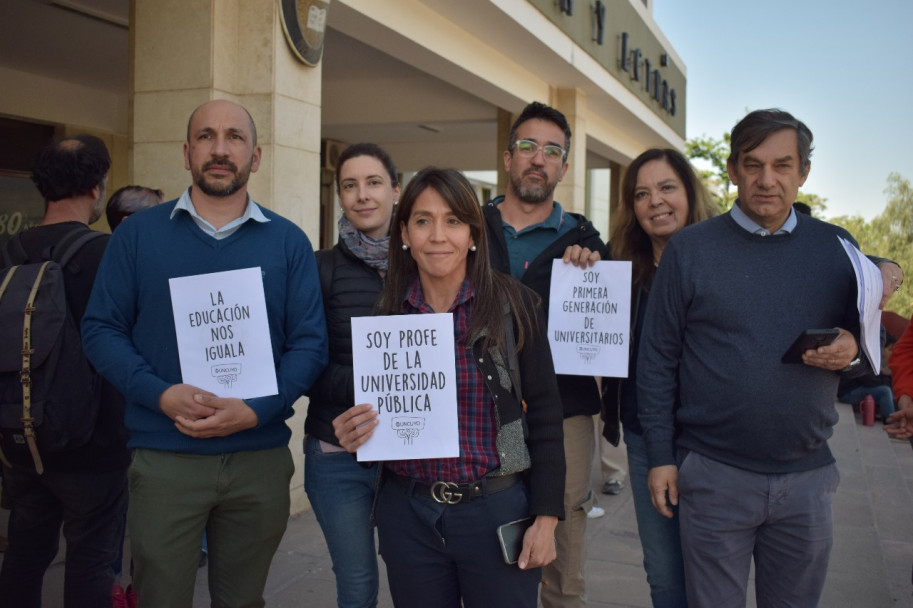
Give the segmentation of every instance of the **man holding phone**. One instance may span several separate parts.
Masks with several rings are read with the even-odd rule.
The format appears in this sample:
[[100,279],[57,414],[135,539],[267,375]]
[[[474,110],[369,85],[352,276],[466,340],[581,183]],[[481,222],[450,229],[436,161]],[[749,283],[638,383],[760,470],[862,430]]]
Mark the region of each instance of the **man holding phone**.
[[[859,348],[856,276],[838,238],[856,241],[843,229],[794,212],[792,205],[809,172],[813,136],[805,124],[780,109],[750,112],[732,131],[728,172],[740,195],[731,212],[684,229],[669,241],[651,291],[638,363],[639,417],[644,428],[651,468],[648,481],[655,508],[668,517],[678,505],[689,604],[697,607],[744,604],[750,563],[755,558],[758,605],[817,605],[823,588],[833,537],[832,499],[840,478],[827,443],[838,417],[834,406],[839,376],[868,364]],[[806,330],[835,328],[838,334],[831,344],[804,351],[796,365],[780,361],[789,347]]]

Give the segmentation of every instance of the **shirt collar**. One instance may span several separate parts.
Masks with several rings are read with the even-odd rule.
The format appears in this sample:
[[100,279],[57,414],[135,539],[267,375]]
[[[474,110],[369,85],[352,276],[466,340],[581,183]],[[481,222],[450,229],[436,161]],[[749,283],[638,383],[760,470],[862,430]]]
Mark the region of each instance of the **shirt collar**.
[[270,221],[262,212],[259,206],[248,196],[244,214],[217,230],[197,213],[190,197],[190,190],[189,186],[182,194],[171,213],[170,218],[174,218],[178,211],[183,211],[190,215],[197,226],[207,234],[217,239],[222,239],[232,234],[242,225],[249,220],[265,223]]
[[[750,233],[768,237],[771,233],[748,217],[741,209],[739,205],[739,200],[737,199],[730,212],[732,219],[742,228]],[[797,225],[797,221],[795,209],[791,207],[789,215],[782,227],[772,234],[788,234],[792,232]]]
[[[408,313],[410,308],[421,312],[434,312],[425,300],[421,286],[420,279],[416,277],[408,289],[403,300],[403,311]],[[459,306],[464,304],[474,297],[474,293],[468,275],[462,282],[457,295],[447,312],[451,312]]]
[[[559,202],[553,201],[552,211],[546,219],[539,223],[528,226],[522,230],[518,231],[517,234],[540,228],[550,229],[559,231],[565,220],[565,212]],[[503,196],[497,204],[499,205],[504,201]],[[504,223],[505,227],[508,224]]]

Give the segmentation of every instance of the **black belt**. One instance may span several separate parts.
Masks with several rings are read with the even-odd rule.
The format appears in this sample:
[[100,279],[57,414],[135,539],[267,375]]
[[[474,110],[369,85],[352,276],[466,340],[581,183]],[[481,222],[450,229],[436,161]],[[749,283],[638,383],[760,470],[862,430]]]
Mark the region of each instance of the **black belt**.
[[476,482],[461,484],[450,482],[438,481],[428,485],[407,477],[391,474],[388,477],[409,490],[411,494],[419,496],[429,496],[438,503],[452,505],[462,502],[466,502],[505,490],[521,482],[521,475],[516,473],[507,476],[484,478]]

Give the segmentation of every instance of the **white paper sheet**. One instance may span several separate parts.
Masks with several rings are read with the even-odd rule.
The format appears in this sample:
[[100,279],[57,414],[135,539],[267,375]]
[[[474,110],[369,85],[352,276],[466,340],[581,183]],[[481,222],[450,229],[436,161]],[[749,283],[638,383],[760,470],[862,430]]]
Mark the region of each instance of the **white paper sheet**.
[[881,369],[881,344],[880,340],[881,314],[879,307],[883,292],[883,283],[880,270],[854,246],[847,239],[839,238],[849,258],[854,269],[857,278],[858,298],[857,305],[860,320],[862,348],[876,373]]
[[627,377],[630,347],[631,263],[618,261],[599,261],[591,268],[582,269],[558,259],[553,261],[548,326],[548,333],[556,374],[618,377]]
[[453,317],[452,313],[443,313],[352,318],[352,340],[355,404],[370,403],[379,411],[379,423],[370,439],[358,449],[357,460],[365,461],[459,457],[459,445]]
[[252,398],[277,394],[278,390],[266,309],[261,269],[257,267],[245,269],[169,279],[169,283],[183,382],[209,391],[221,397]]

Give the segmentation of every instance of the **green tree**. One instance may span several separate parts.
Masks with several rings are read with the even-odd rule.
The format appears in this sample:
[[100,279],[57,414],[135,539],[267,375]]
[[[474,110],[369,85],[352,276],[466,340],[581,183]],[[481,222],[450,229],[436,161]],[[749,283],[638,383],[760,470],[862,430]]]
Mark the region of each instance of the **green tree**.
[[811,208],[813,217],[823,218],[827,208],[826,203],[827,199],[813,193],[802,192],[800,191],[797,196],[797,202],[801,202],[806,204]]
[[[737,197],[737,193],[730,181],[727,169],[727,161],[731,146],[730,135],[727,131],[720,140],[707,136],[686,140],[685,153],[695,166],[698,175],[722,212],[728,211]],[[796,200],[809,205],[815,217],[822,217],[826,209],[826,199],[812,193],[800,192]]]
[[701,164],[710,168],[695,167],[700,178],[722,212],[729,211],[736,197],[733,192],[726,165],[730,147],[730,133],[723,133],[722,139],[717,139],[707,136],[686,141],[685,153],[691,161],[698,160],[705,161]]
[[[829,219],[831,223],[840,225],[848,230],[857,240],[863,252],[891,259],[897,262],[908,276],[913,280],[913,188],[909,180],[904,178],[898,173],[891,173],[888,177],[885,191],[888,201],[884,211],[869,222],[858,216],[842,216]],[[889,309],[905,317],[910,317],[913,312],[913,281],[909,284],[906,279],[904,285],[892,298],[888,305]]]

